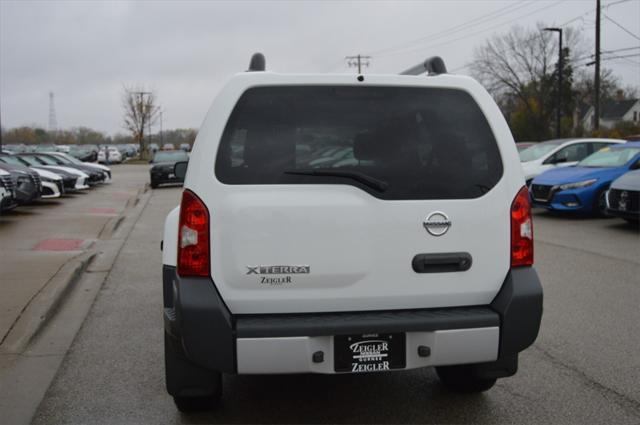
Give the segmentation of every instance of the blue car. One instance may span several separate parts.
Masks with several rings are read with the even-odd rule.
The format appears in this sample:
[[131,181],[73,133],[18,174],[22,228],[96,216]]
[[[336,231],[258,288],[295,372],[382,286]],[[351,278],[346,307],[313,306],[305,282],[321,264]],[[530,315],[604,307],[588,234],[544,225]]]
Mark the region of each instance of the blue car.
[[587,157],[573,167],[558,168],[542,173],[533,180],[531,186],[531,195],[533,206],[559,211],[568,211],[584,213],[591,213],[603,216],[606,211],[606,205],[605,194],[612,181],[629,171],[640,168],[640,142],[630,142],[604,148]]

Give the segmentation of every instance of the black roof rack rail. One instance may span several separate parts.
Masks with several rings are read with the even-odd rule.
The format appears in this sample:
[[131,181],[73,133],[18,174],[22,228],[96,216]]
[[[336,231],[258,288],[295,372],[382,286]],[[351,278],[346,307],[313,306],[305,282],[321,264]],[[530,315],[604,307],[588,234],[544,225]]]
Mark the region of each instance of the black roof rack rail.
[[266,67],[266,63],[265,56],[261,53],[254,53],[251,58],[249,66],[249,68],[246,72],[265,71]]
[[408,69],[400,73],[400,75],[418,75],[422,74],[426,72],[430,76],[442,74],[446,74],[447,72],[445,64],[442,58],[438,56],[435,56],[428,58],[423,62]]

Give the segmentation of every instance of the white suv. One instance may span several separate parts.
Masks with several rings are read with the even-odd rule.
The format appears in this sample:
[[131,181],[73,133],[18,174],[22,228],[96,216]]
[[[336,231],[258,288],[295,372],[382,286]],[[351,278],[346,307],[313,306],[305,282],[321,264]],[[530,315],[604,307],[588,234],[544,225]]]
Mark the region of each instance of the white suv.
[[[217,96],[198,134],[187,171],[185,162],[176,164],[174,173],[187,176],[180,206],[169,213],[164,229],[163,274],[166,372],[167,388],[180,410],[208,406],[221,395],[221,374],[345,373],[400,370],[434,366],[442,382],[453,391],[473,392],[488,390],[498,379],[516,373],[518,353],[532,344],[538,333],[542,310],[542,289],[533,265],[533,238],[529,197],[511,133],[496,104],[479,83],[467,77],[442,74],[426,76],[388,75],[289,75],[257,71],[235,75]],[[354,160],[342,164],[318,161],[329,147],[351,149]]]

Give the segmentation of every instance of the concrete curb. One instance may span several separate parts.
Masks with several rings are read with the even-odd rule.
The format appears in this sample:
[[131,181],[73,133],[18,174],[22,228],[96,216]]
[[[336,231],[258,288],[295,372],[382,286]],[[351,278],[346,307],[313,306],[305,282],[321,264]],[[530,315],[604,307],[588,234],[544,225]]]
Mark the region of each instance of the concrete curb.
[[42,290],[31,300],[11,327],[0,347],[0,354],[22,354],[63,304],[82,277],[84,273],[109,272],[127,238],[149,200],[151,196],[146,185],[127,201],[125,211],[108,222],[99,234],[100,239],[94,242],[89,250],[70,260],[62,266],[44,286]]
[[0,347],[0,352],[10,354],[21,354],[29,344],[53,316],[71,290],[79,280],[82,274],[89,265],[95,256],[95,252],[86,252],[72,259],[63,265],[53,277],[47,282],[43,288],[31,301],[22,312],[7,334],[6,338]]

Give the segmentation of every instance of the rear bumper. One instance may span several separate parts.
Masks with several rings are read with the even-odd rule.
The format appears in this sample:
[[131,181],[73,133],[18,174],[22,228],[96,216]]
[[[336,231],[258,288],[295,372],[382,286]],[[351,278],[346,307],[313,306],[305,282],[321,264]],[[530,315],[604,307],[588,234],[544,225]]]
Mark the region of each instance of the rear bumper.
[[[289,314],[231,315],[210,279],[202,278],[180,278],[174,267],[163,266],[164,313],[165,331],[168,337],[183,350],[187,359],[199,367],[229,373],[333,373],[333,335],[406,332],[407,369],[420,367],[459,364],[489,364],[494,367],[490,376],[508,376],[515,373],[518,353],[533,344],[538,334],[542,312],[542,287],[534,268],[522,268],[511,270],[507,276],[500,291],[490,305],[482,306],[415,310]],[[417,346],[425,345],[431,348],[430,356],[419,356]],[[324,352],[325,362],[312,362],[313,352]],[[484,367],[479,373],[488,373]]]
[[150,174],[150,179],[152,183],[159,184],[180,184],[184,183],[184,180],[175,176],[171,170],[171,172],[157,171],[151,171]]

